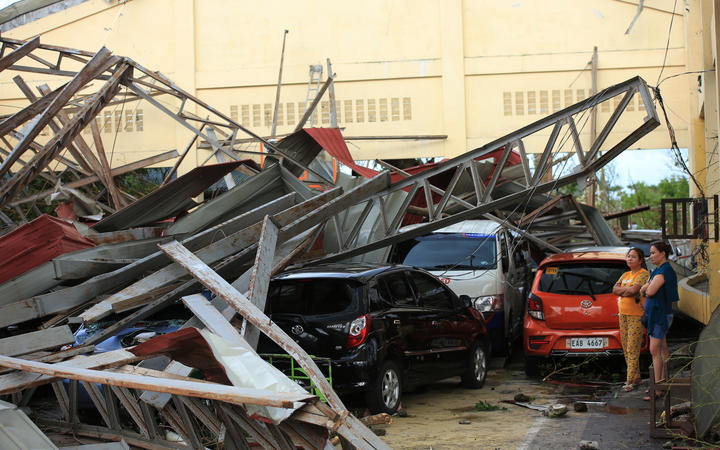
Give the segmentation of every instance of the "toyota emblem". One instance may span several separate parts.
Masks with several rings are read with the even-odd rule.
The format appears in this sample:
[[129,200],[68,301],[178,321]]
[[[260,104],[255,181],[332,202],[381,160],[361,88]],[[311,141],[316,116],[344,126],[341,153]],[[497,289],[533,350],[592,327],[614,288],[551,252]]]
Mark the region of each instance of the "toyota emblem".
[[304,332],[304,328],[300,325],[295,325],[291,327],[291,332],[295,335],[300,335]]
[[592,307],[592,301],[587,299],[581,301],[580,306],[583,308],[588,309]]

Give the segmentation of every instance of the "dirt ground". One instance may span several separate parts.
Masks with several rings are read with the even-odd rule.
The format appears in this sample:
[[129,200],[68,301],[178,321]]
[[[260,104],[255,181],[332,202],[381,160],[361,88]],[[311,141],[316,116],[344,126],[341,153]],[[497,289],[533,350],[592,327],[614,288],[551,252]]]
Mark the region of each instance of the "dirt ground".
[[[485,386],[478,390],[467,390],[459,386],[459,378],[448,379],[404,396],[404,407],[409,417],[395,417],[393,424],[383,426],[386,434],[381,438],[394,449],[438,449],[463,448],[514,449],[520,447],[541,413],[533,410],[509,404],[500,403],[501,400],[511,400],[518,392],[533,397],[533,403],[546,404],[555,398],[554,386],[527,379],[521,370],[490,370]],[[478,411],[475,406],[479,401],[498,406],[498,410]]]

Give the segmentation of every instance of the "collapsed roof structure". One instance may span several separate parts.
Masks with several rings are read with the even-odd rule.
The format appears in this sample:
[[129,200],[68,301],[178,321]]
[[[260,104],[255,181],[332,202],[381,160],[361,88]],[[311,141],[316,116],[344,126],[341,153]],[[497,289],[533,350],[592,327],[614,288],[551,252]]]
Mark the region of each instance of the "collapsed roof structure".
[[[338,130],[303,129],[300,122],[297,132],[274,145],[176,86],[172,81],[104,48],[95,53],[40,44],[39,38],[24,42],[1,38],[0,70],[37,72],[71,79],[56,90],[43,87],[38,98],[17,75],[14,79],[30,104],[0,122],[0,139],[6,145],[0,170],[0,217],[9,226],[17,225],[9,213],[28,214],[20,208],[54,192],[29,193],[25,188],[39,176],[62,188],[66,187],[112,214],[91,227],[79,228],[95,245],[42,263],[0,285],[0,326],[8,337],[0,340],[0,366],[16,370],[0,375],[0,394],[11,394],[15,405],[31,406],[39,386],[51,384],[60,416],[35,418],[36,424],[108,440],[122,440],[144,448],[187,448],[222,441],[227,448],[245,448],[254,443],[267,448],[323,448],[333,432],[346,447],[385,448],[385,444],[353,417],[328,383],[318,365],[263,313],[270,277],[289,264],[339,260],[371,254],[397,242],[470,218],[490,218],[518,232],[536,247],[550,251],[589,239],[599,245],[614,245],[617,239],[596,211],[568,197],[554,198],[551,191],[574,182],[586,183],[598,169],[660,124],[644,80],[635,77],[463,155],[418,169],[402,170],[383,162],[389,170],[377,173],[354,163]],[[177,157],[174,171],[185,153],[173,152],[118,168],[110,168],[94,119],[102,107],[139,98],[158,108],[195,134],[188,148],[199,138],[224,164],[201,167],[136,200],[114,185],[114,175]],[[107,352],[94,353],[99,346],[180,303],[193,314],[176,332]],[[260,332],[279,344],[308,373],[319,396],[294,389],[254,352]],[[274,157],[240,184],[227,175],[241,165],[240,132],[262,142]],[[582,147],[577,124],[603,102],[615,102],[615,109],[588,148]],[[337,182],[310,165],[322,148],[365,177]],[[623,122],[623,112],[634,95],[640,95],[647,114],[639,124]],[[229,190],[197,206],[191,198],[224,177]],[[553,163],[562,159],[565,143],[570,142],[576,167],[551,177]],[[99,414],[94,422],[81,413],[80,398],[83,391]],[[97,200],[79,189],[91,183],[102,183],[106,201]],[[66,183],[47,167],[51,161],[60,162],[75,180]],[[545,142],[534,163],[530,160],[526,141],[541,138]],[[620,123],[627,132],[619,142],[606,142],[611,130]],[[297,179],[305,171],[315,175],[316,190]],[[88,126],[92,131],[95,153],[79,133]],[[79,324],[87,332],[81,341],[69,331]],[[160,95],[175,98],[175,110],[157,100]],[[206,373],[207,382],[189,378],[197,368]],[[125,86],[134,94],[119,99],[118,86]],[[425,222],[409,231],[400,231],[410,221]],[[271,387],[259,382],[270,376],[278,381]],[[186,354],[190,346],[204,349],[192,357]],[[164,429],[170,428],[181,438],[174,441]],[[255,362],[236,366],[234,357]],[[49,140],[41,142],[41,131],[49,129]]]

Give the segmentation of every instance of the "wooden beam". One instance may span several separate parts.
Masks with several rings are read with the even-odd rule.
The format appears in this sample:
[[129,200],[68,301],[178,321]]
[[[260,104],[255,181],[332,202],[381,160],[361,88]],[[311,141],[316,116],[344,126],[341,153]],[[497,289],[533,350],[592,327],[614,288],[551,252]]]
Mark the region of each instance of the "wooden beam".
[[0,176],[4,175],[38,135],[47,124],[57,113],[77,92],[81,88],[90,81],[109,68],[112,64],[117,62],[118,58],[111,57],[109,50],[103,47],[88,63],[62,90],[58,95],[54,97],[31,128],[25,135],[12,151],[8,158],[0,165]]
[[68,366],[64,364],[47,364],[10,357],[0,356],[0,366],[12,368],[23,371],[42,374],[57,378],[66,378],[98,383],[114,386],[145,390],[210,399],[239,404],[252,404],[285,408],[294,408],[294,402],[303,402],[313,397],[308,394],[303,395],[287,393],[279,393],[257,389],[250,389],[211,383],[203,383],[179,380],[161,379],[139,375],[115,373],[99,370],[86,369]]
[[227,303],[274,341],[299,363],[328,401],[336,410],[345,411],[345,407],[320,370],[315,363],[300,346],[243,295],[234,288],[191,252],[176,241],[158,246],[170,257],[215,294]]
[[[65,365],[70,365],[81,368],[96,368],[100,369],[113,366],[127,364],[138,361],[142,359],[125,350],[115,350],[88,356],[80,356],[53,365],[51,366],[58,367]],[[45,375],[38,376],[36,373],[22,372],[14,372],[0,376],[0,395],[8,394],[32,387],[43,385],[56,381],[59,378]]]
[[16,62],[22,58],[27,55],[38,47],[40,43],[40,39],[39,36],[33,39],[26,42],[9,54],[4,56],[0,60],[0,72],[6,69]]
[[[138,306],[137,298],[145,296],[146,292],[156,288],[176,281],[183,277],[186,273],[178,264],[171,264],[151,274],[93,306],[79,316],[81,320],[87,323],[92,323],[114,312],[122,312]],[[251,226],[231,234],[196,251],[198,255],[205,263],[211,264],[249,247],[258,242],[258,237],[262,230],[262,222],[257,222]],[[340,191],[332,190],[275,214],[275,220],[280,224],[291,228],[296,234],[302,231],[310,218],[325,214],[323,201],[329,198],[334,198]]]
[[250,348],[248,344],[235,327],[231,325],[225,317],[201,294],[194,294],[182,298],[183,302],[191,311],[205,326],[208,330],[228,341],[234,344],[240,345],[246,348]]
[[[155,164],[177,157],[177,150],[172,150],[163,153],[115,168],[110,171],[113,177]],[[34,201],[48,196],[56,191],[51,189],[10,202],[9,205],[13,206]],[[75,188],[90,184],[102,180],[96,175],[70,182],[64,183],[63,186],[69,188]]]
[[6,338],[0,339],[0,355],[12,356],[16,356],[43,350],[60,347],[75,342],[75,338],[68,326],[63,326],[54,328],[32,332]]
[[[273,260],[278,239],[278,226],[270,216],[266,216],[263,222],[262,229],[259,240],[259,246],[257,251],[249,288],[249,299],[251,303],[257,307],[259,311],[264,311],[273,267]],[[243,335],[251,347],[256,350],[260,334],[260,330],[249,322],[243,321]]]
[[[121,79],[129,69],[128,64],[123,64],[93,96],[63,129],[61,133],[54,135],[45,145],[42,151],[38,153],[17,173],[4,185],[0,189],[0,205],[4,205],[15,195],[32,181],[75,137],[81,129],[81,125],[85,124],[94,117],[115,94]],[[41,131],[37,128],[44,120],[49,121],[54,115],[52,103],[42,114],[33,127],[17,145],[11,154],[0,167],[0,177],[4,166],[8,171],[12,163],[12,157],[18,158],[32,142],[30,137],[34,138]],[[56,99],[62,98],[60,94]],[[108,59],[113,62],[113,57]],[[53,113],[52,117],[47,115]]]
[[103,177],[103,181],[113,201],[114,207],[119,210],[126,205],[126,203],[120,194],[113,180],[110,168],[110,163],[108,162],[101,136],[96,120],[91,120],[90,125],[95,147],[101,166],[101,172]]
[[[18,87],[28,99],[31,103],[37,101],[37,98],[30,88],[25,82],[20,75],[18,75],[12,78]],[[77,149],[73,145],[69,145],[68,149],[77,163],[79,164],[82,169],[84,174],[87,175],[91,173],[92,169],[84,159]],[[48,123],[54,133],[60,132],[61,127],[56,124],[54,119]],[[46,90],[40,92],[44,95],[48,95],[52,93],[51,89],[45,85]]]

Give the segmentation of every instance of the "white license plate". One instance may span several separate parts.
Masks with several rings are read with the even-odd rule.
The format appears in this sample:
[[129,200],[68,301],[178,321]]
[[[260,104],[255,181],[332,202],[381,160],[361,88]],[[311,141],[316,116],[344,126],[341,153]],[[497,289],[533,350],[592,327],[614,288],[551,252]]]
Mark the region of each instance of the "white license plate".
[[607,346],[607,338],[599,337],[581,337],[577,338],[566,338],[566,346],[571,349],[602,349]]

